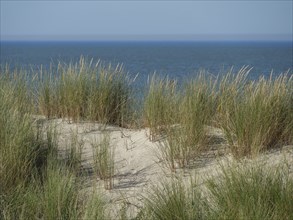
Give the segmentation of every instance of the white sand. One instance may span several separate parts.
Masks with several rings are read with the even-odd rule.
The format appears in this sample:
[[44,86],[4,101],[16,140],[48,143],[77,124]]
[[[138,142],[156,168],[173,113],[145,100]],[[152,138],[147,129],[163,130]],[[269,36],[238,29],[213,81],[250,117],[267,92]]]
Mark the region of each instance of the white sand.
[[[86,175],[88,182],[84,188],[88,190],[97,187],[109,203],[113,219],[123,205],[126,205],[128,215],[133,216],[137,213],[138,208],[142,205],[142,196],[146,195],[145,193],[153,184],[157,184],[166,179],[170,179],[173,173],[165,166],[163,161],[159,159],[158,148],[161,147],[158,142],[151,142],[148,136],[149,132],[145,129],[138,130],[124,129],[111,126],[103,126],[99,124],[89,123],[69,123],[60,119],[50,120],[56,127],[59,134],[59,147],[61,155],[70,144],[72,136],[77,135],[79,143],[83,146],[82,153],[83,167],[90,172],[93,164],[93,153],[91,143],[100,141],[105,133],[109,133],[111,139],[111,145],[115,150],[115,167],[114,188],[111,190],[104,190],[104,181],[99,179],[96,174],[91,172]],[[178,169],[176,174],[182,177],[186,182],[190,181],[191,177],[196,177],[199,184],[203,183],[208,177],[216,175],[219,171],[219,164],[227,162],[232,160],[228,153],[216,156],[220,152],[216,149],[225,149],[225,144],[216,142],[211,151],[195,161],[193,168],[182,170]],[[258,160],[264,163],[274,165],[287,161],[293,171],[293,146],[288,146],[278,150],[267,153],[261,156]],[[219,129],[213,129],[209,128],[211,135],[217,139],[221,139],[223,135]]]

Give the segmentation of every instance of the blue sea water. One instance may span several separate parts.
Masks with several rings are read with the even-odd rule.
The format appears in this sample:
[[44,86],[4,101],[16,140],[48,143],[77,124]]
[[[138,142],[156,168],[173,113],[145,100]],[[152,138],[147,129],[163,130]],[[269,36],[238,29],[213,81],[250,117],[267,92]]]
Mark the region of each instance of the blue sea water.
[[138,80],[145,81],[150,74],[156,73],[163,76],[167,75],[180,81],[186,79],[191,75],[196,74],[200,69],[204,69],[213,74],[223,73],[232,67],[236,70],[240,69],[243,65],[248,65],[253,68],[249,76],[253,79],[257,79],[260,75],[269,76],[272,71],[277,75],[290,69],[289,74],[292,74],[293,64],[293,49],[292,42],[1,42],[1,65],[9,64],[12,69],[15,66],[30,70],[38,68],[41,64],[44,68],[49,67],[50,63],[57,64],[59,61],[64,62],[77,62],[82,55],[89,59],[100,60],[115,65],[119,63],[123,64],[125,71],[134,76],[139,73]]

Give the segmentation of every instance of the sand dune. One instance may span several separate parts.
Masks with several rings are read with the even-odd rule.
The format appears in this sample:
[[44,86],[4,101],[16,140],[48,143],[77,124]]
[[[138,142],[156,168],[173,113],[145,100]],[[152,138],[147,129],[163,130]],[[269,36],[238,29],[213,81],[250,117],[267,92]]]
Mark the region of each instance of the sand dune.
[[[188,183],[192,179],[196,178],[198,184],[204,183],[208,178],[217,176],[221,164],[230,164],[234,162],[226,147],[221,130],[209,127],[211,139],[211,149],[197,158],[191,166],[185,169],[177,169],[175,173],[170,171],[161,157],[158,150],[161,146],[159,141],[150,142],[148,129],[135,130],[103,125],[95,123],[90,123],[86,122],[80,123],[69,123],[61,119],[54,119],[49,121],[56,128],[58,135],[59,155],[64,157],[72,145],[72,138],[77,136],[77,141],[82,149],[82,168],[85,179],[85,190],[89,190],[95,187],[102,193],[108,202],[112,217],[115,217],[121,207],[126,207],[129,216],[135,216],[142,203],[142,199],[146,194],[152,185],[156,185],[164,180],[168,181],[174,176],[178,176]],[[93,150],[92,143],[96,143],[102,140],[104,134],[110,135],[110,143],[114,150],[115,158],[115,164],[114,185],[112,190],[105,190],[104,185],[104,181],[99,178],[93,169]],[[286,163],[290,166],[291,174],[293,169],[293,146],[286,146],[281,149],[267,152],[255,160],[264,165],[275,166],[279,164]],[[248,158],[242,161],[250,161]],[[45,119],[44,123],[49,123]]]

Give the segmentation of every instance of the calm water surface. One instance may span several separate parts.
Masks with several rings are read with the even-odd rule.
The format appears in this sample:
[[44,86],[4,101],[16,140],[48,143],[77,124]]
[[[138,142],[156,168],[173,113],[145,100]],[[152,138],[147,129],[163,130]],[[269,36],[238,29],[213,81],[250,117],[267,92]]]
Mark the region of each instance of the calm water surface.
[[29,70],[38,68],[41,65],[45,68],[49,67],[50,63],[56,64],[60,61],[63,62],[78,61],[81,55],[89,59],[100,60],[113,64],[122,63],[126,72],[133,76],[139,73],[139,79],[141,82],[146,80],[147,76],[155,72],[163,76],[167,75],[172,78],[175,78],[181,81],[196,73],[201,69],[205,69],[214,74],[225,72],[233,66],[235,71],[245,65],[253,67],[250,76],[252,78],[257,78],[261,75],[268,76],[273,69],[275,76],[291,68],[290,74],[292,74],[292,68],[293,52],[292,42],[249,42],[244,43],[238,42],[217,42],[156,42],[1,42],[1,65],[8,63],[11,68],[18,66]]

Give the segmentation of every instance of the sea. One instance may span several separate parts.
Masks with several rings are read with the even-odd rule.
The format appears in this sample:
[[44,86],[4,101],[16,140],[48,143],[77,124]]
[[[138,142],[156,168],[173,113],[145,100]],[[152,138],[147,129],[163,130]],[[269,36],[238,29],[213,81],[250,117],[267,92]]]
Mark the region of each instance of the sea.
[[132,77],[137,76],[138,84],[146,82],[149,76],[155,73],[160,76],[178,80],[179,82],[188,81],[188,79],[204,69],[207,74],[219,75],[217,74],[223,74],[233,68],[234,72],[245,66],[253,67],[248,76],[252,79],[257,79],[261,76],[269,77],[271,75],[276,76],[287,71],[289,75],[293,75],[293,42],[161,42],[64,42],[1,42],[1,49],[0,66],[8,65],[12,69],[16,67],[24,69],[28,71],[37,70],[41,66],[48,69],[52,65],[57,65],[59,61],[63,63],[76,62],[83,56],[88,60],[94,59],[94,63],[99,60],[106,64],[110,64],[114,66],[118,64],[123,65],[125,72]]

